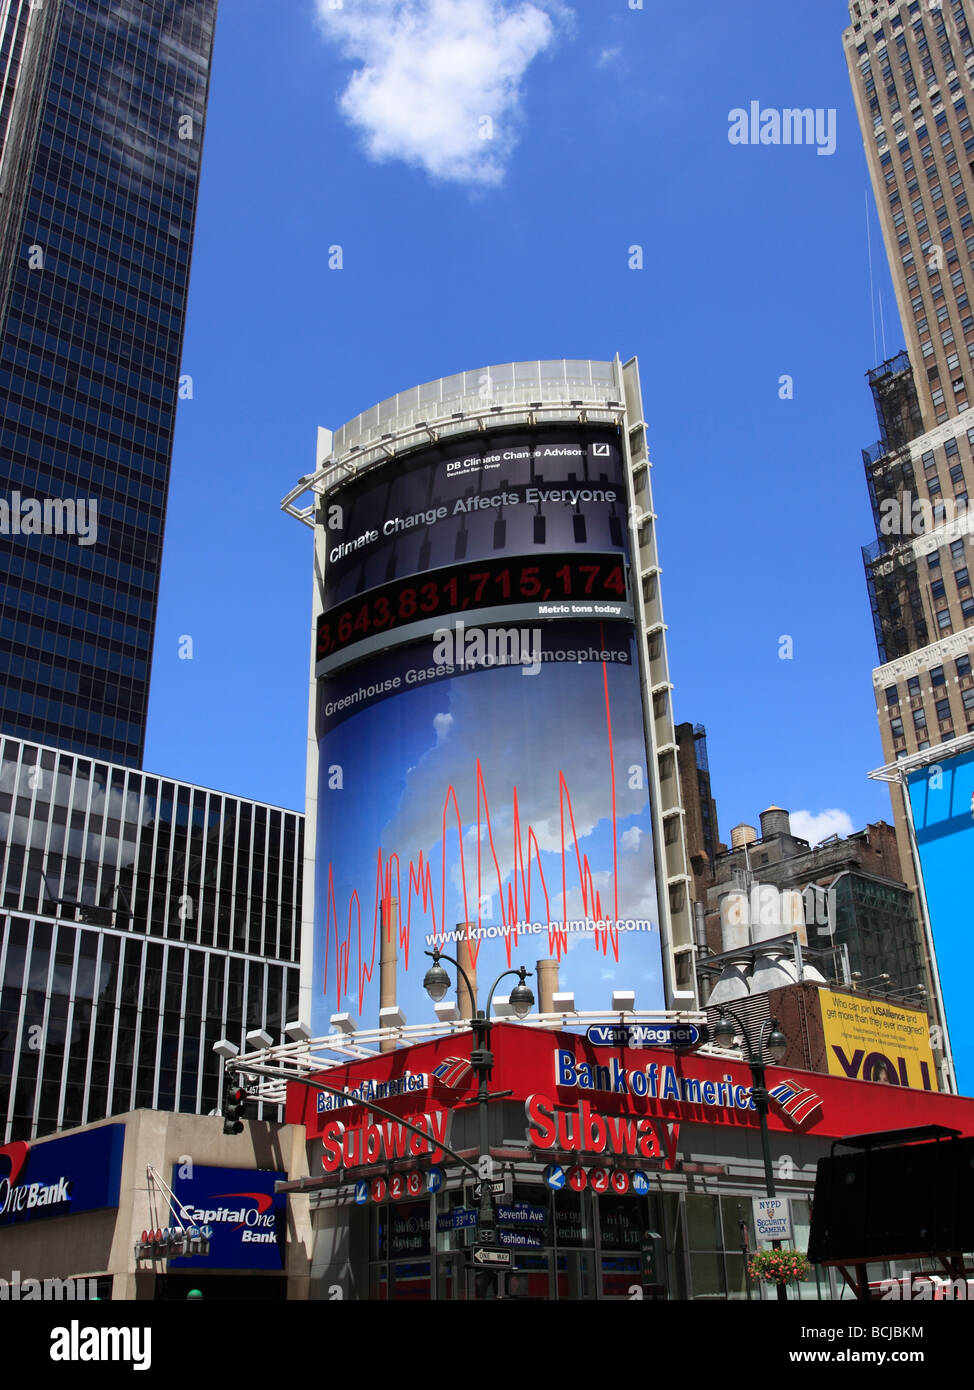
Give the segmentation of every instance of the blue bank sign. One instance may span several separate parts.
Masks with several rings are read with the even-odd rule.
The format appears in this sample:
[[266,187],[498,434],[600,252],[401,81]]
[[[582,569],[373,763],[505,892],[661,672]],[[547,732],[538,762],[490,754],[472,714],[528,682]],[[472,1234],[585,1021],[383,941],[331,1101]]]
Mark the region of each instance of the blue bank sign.
[[29,1143],[20,1140],[0,1147],[0,1227],[46,1217],[58,1217],[118,1206],[125,1125],[113,1124],[43,1142]]
[[[180,1176],[183,1166],[173,1166],[172,1188],[184,1225],[212,1228],[209,1257],[205,1260],[206,1271],[222,1269],[256,1269],[280,1271],[283,1267],[286,1235],[286,1195],[275,1193],[275,1182],[286,1180],[287,1173],[263,1170],[233,1169],[194,1165],[190,1176]],[[169,1260],[169,1269],[203,1269],[200,1257],[177,1257]]]

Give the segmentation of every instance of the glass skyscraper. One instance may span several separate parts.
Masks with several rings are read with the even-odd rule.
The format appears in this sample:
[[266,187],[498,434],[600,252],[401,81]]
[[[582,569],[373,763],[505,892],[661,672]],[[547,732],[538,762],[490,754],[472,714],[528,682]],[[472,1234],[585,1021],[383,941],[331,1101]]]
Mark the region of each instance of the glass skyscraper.
[[0,4],[0,731],[128,766],[142,762],[172,442],[217,0],[3,0]]
[[304,817],[296,812],[6,737],[0,737],[0,1145],[143,1107],[205,1114],[220,1106],[223,1068],[211,1048],[223,1036],[245,1049],[247,1031],[261,1027],[281,1042],[285,1023],[297,1017]]

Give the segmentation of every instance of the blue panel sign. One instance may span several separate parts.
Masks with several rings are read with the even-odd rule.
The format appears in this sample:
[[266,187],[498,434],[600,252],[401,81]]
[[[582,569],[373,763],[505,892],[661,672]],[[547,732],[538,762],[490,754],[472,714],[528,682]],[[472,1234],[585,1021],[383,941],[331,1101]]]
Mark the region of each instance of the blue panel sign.
[[46,1217],[57,1217],[118,1206],[125,1125],[112,1124],[44,1142],[16,1141],[0,1147],[0,1226]]
[[508,1224],[544,1225],[548,1213],[544,1207],[530,1205],[526,1203],[520,1203],[513,1205],[497,1205],[497,1217],[500,1222]]
[[974,1032],[969,999],[971,903],[970,867],[974,862],[974,750],[952,757],[944,757],[908,776],[908,791],[914,821],[922,875],[943,994],[948,1030],[960,1094],[969,1095],[974,1087]]
[[565,1186],[565,1170],[561,1165],[555,1164],[548,1164],[543,1171],[543,1180],[545,1184],[550,1190],[557,1191],[563,1190]]
[[286,1172],[222,1168],[193,1165],[192,1176],[180,1177],[180,1165],[173,1165],[172,1188],[185,1225],[212,1226],[210,1253],[206,1259],[181,1257],[169,1260],[169,1269],[192,1269],[209,1272],[224,1269],[255,1269],[280,1271],[283,1267],[286,1232],[286,1194],[274,1192],[275,1182],[286,1180]]
[[543,1239],[541,1235],[530,1231],[498,1229],[497,1234],[497,1243],[501,1246],[516,1249],[543,1249]]
[[707,1031],[705,1025],[683,1024],[655,1024],[649,1025],[631,1024],[591,1025],[587,1031],[587,1040],[595,1046],[608,1047],[628,1046],[633,1048],[648,1047],[671,1048],[677,1050],[689,1050],[697,1048],[707,1041]]
[[437,1231],[458,1230],[478,1226],[479,1213],[476,1209],[453,1208],[452,1210],[437,1217]]

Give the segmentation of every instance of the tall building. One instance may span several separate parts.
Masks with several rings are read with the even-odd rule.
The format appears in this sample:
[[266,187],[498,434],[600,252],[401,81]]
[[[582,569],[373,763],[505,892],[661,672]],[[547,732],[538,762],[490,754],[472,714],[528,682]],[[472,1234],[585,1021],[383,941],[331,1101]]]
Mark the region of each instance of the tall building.
[[[972,532],[968,510],[974,475],[974,274],[974,105],[970,75],[974,71],[973,0],[945,0],[940,4],[853,0],[845,49],[907,349],[868,373],[880,427],[880,440],[863,454],[878,539],[864,551],[880,661],[874,681],[885,759],[889,763],[974,731]],[[911,862],[906,842],[900,844],[904,866]]]
[[220,1105],[222,1070],[212,1044],[225,1037],[244,1050],[248,1031],[264,1028],[277,1042],[298,1008],[301,875],[304,817],[294,812],[9,737],[0,737],[0,1143],[29,1138],[144,1107],[206,1114]]
[[0,8],[0,532],[0,731],[132,767],[142,759],[176,401],[192,389],[179,373],[217,0],[43,0],[7,0]]
[[[955,809],[958,759],[974,749],[974,586],[974,515],[969,504],[974,476],[974,150],[974,0],[875,0],[852,0],[844,44],[868,163],[907,348],[868,372],[879,423],[880,439],[863,453],[877,539],[863,551],[880,663],[872,674],[885,764],[872,775],[890,782],[903,875],[920,890],[935,1023],[947,1029],[943,996],[958,988],[963,950],[954,930],[956,912],[943,913],[938,927],[926,905],[930,887],[951,889],[950,855],[945,883],[923,885],[917,869],[922,854],[917,838],[936,799],[945,818],[937,837],[964,824]],[[956,1022],[967,1013],[961,996],[950,1008]],[[937,957],[952,952],[942,983]],[[948,791],[942,792],[945,765]]]
[[688,866],[692,877],[692,898],[695,903],[704,902],[708,888],[712,884],[714,866],[717,856],[726,848],[720,843],[716,803],[712,795],[705,726],[699,724],[682,723],[675,727],[680,785],[687,847]]
[[[807,943],[814,963],[826,978],[841,982],[855,980],[865,987],[888,989],[898,1001],[926,1005],[930,984],[925,967],[915,894],[904,884],[894,828],[880,820],[847,837],[830,836],[815,847],[791,832],[789,812],[774,805],[760,814],[760,839],[752,826],[735,826],[732,847],[717,856],[707,897],[707,944],[716,955],[724,950],[721,903],[728,895],[750,890],[753,881],[804,894]],[[715,973],[711,962],[707,972]]]

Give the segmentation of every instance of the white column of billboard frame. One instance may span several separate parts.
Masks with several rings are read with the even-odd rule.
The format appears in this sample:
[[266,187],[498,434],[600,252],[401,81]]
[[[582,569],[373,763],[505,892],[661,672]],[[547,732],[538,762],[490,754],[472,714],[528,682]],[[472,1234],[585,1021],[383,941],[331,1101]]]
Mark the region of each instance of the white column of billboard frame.
[[[648,626],[642,589],[643,569],[638,532],[635,495],[635,467],[630,446],[630,429],[638,426],[645,433],[637,359],[633,358],[623,366],[617,356],[615,362],[621,398],[627,407],[622,430],[622,444],[629,519],[633,600],[635,609],[641,697],[643,712],[656,880],[666,1005],[668,1009],[686,1010],[698,1008],[695,957],[689,901],[689,877],[687,873],[684,819],[676,770],[676,745],[671,706],[669,700],[663,720],[674,763],[675,798],[664,808],[659,763],[661,749],[657,743],[657,718],[653,709],[652,689],[668,682],[664,628],[659,628],[660,654],[652,670],[647,646]],[[663,813],[666,809],[678,817],[677,873],[670,872],[664,834]],[[688,989],[678,989],[676,962],[678,940],[680,956],[689,956]],[[651,527],[653,523],[648,450],[645,457],[646,487],[645,496]],[[672,910],[671,888],[683,883],[683,907]],[[656,558],[644,573],[659,572]]]
[[[314,532],[314,552],[311,617],[309,689],[307,740],[307,764],[301,917],[299,992],[298,1018],[310,1026],[312,1015],[314,919],[319,763],[318,731],[318,682],[315,674],[317,621],[324,610],[323,589],[327,550],[327,534],[316,509]],[[317,467],[319,471],[331,448],[332,432],[321,429],[318,434]],[[319,499],[319,509],[324,501]]]

